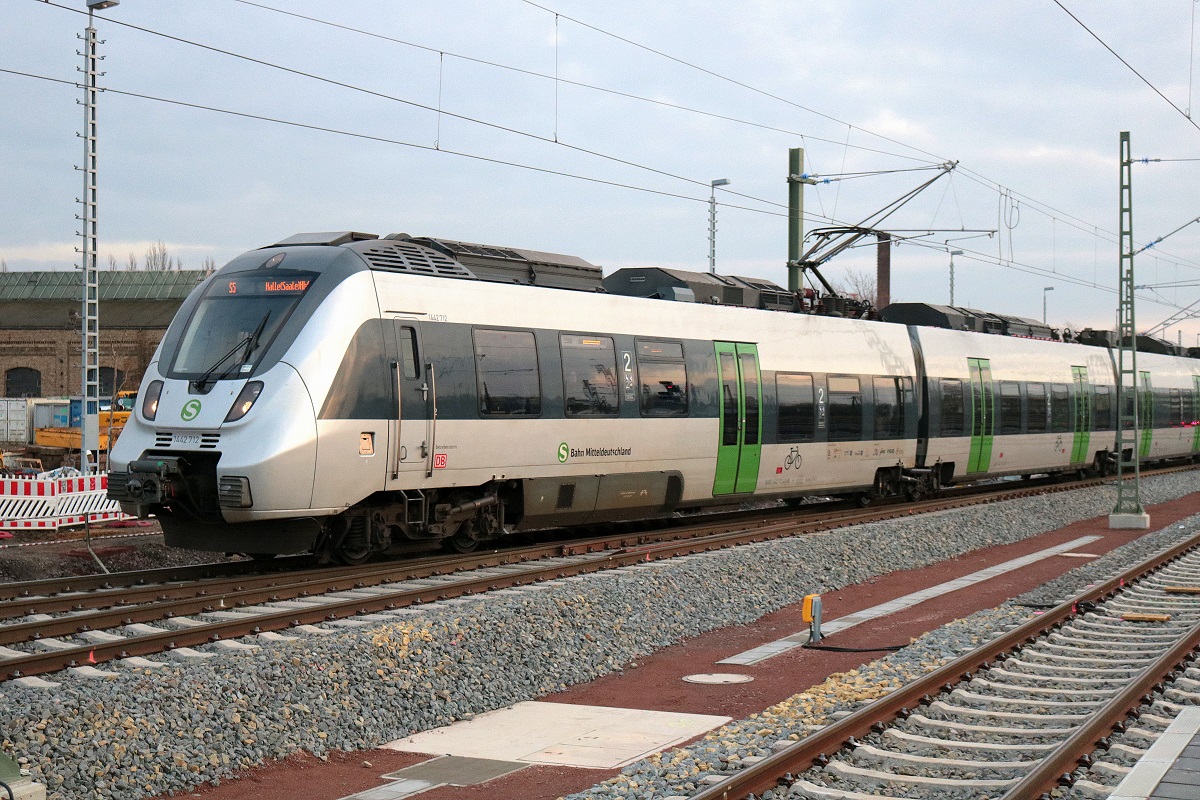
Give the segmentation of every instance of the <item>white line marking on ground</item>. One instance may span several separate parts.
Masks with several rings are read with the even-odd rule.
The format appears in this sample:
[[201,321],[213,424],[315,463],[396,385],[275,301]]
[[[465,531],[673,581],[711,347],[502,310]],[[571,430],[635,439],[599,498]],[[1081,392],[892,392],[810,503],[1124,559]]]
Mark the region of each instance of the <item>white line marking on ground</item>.
[[[1063,544],[1005,562],[979,571],[822,624],[822,634],[827,635],[842,631],[864,622],[901,611],[938,596],[964,588],[1101,539],[1101,536],[1085,536]],[[802,631],[719,661],[718,664],[754,665],[779,654],[807,644],[809,637],[809,631]]]

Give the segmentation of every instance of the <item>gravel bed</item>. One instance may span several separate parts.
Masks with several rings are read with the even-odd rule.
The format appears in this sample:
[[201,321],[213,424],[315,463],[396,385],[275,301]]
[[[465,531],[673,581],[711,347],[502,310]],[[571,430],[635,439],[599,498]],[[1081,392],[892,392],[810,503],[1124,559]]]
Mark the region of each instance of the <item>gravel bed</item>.
[[[1016,541],[1089,517],[1112,505],[1112,488],[1098,488],[865,525],[804,538],[771,542],[443,603],[394,614],[394,621],[267,645],[256,651],[144,670],[115,664],[111,680],[54,675],[61,685],[50,691],[5,685],[0,692],[7,723],[0,733],[0,749],[21,758],[55,798],[131,798],[183,790],[295,752],[363,749],[552,692],[618,670],[657,649],[717,628],[746,623],[815,592],[826,592],[895,570],[932,564],[970,550]],[[1029,608],[1012,605],[978,614],[923,637],[918,644],[712,734],[689,749],[670,751],[627,768],[622,776],[574,798],[608,798],[689,793],[698,778],[725,762],[768,753],[777,740],[797,738],[809,727],[877,696],[1027,617]],[[1200,489],[1200,475],[1181,473],[1144,480],[1143,497],[1148,504],[1184,495]]]

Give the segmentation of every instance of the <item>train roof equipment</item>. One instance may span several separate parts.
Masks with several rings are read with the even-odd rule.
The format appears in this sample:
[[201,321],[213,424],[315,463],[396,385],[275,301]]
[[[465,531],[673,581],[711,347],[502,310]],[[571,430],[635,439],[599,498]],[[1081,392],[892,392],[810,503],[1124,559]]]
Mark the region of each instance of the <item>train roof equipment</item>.
[[1057,338],[1052,328],[1036,320],[968,308],[924,303],[892,303],[880,311],[882,321],[906,324],[1048,340]]
[[602,280],[605,290],[612,294],[627,296],[713,304],[768,310],[792,311],[794,307],[793,297],[787,290],[766,279],[719,275],[705,272],[695,272],[657,267],[633,267],[618,270]]
[[269,247],[280,247],[301,245],[345,246],[360,254],[373,269],[422,275],[515,284],[584,291],[603,291],[601,268],[575,256],[516,248],[479,244],[429,237],[413,237],[406,233],[389,234],[381,238],[373,234],[347,231],[296,234]]

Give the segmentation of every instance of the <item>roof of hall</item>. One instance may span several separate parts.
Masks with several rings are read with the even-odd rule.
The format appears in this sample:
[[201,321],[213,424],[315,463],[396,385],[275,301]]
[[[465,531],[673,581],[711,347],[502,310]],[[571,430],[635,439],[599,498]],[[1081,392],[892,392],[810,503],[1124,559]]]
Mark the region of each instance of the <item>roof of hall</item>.
[[[100,270],[98,274],[100,301],[117,300],[182,301],[209,273],[197,270],[167,271],[120,271]],[[81,275],[78,270],[65,271],[21,271],[0,273],[0,302],[27,301],[82,301]]]

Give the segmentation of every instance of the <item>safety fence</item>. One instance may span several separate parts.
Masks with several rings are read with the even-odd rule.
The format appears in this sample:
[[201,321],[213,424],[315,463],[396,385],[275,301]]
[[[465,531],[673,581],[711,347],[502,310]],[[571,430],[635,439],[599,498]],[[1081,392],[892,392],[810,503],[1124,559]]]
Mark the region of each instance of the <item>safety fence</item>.
[[55,530],[64,527],[92,522],[131,519],[129,515],[122,514],[118,502],[107,499],[107,474],[102,473],[95,475],[59,478],[0,478],[0,531],[37,530]]

